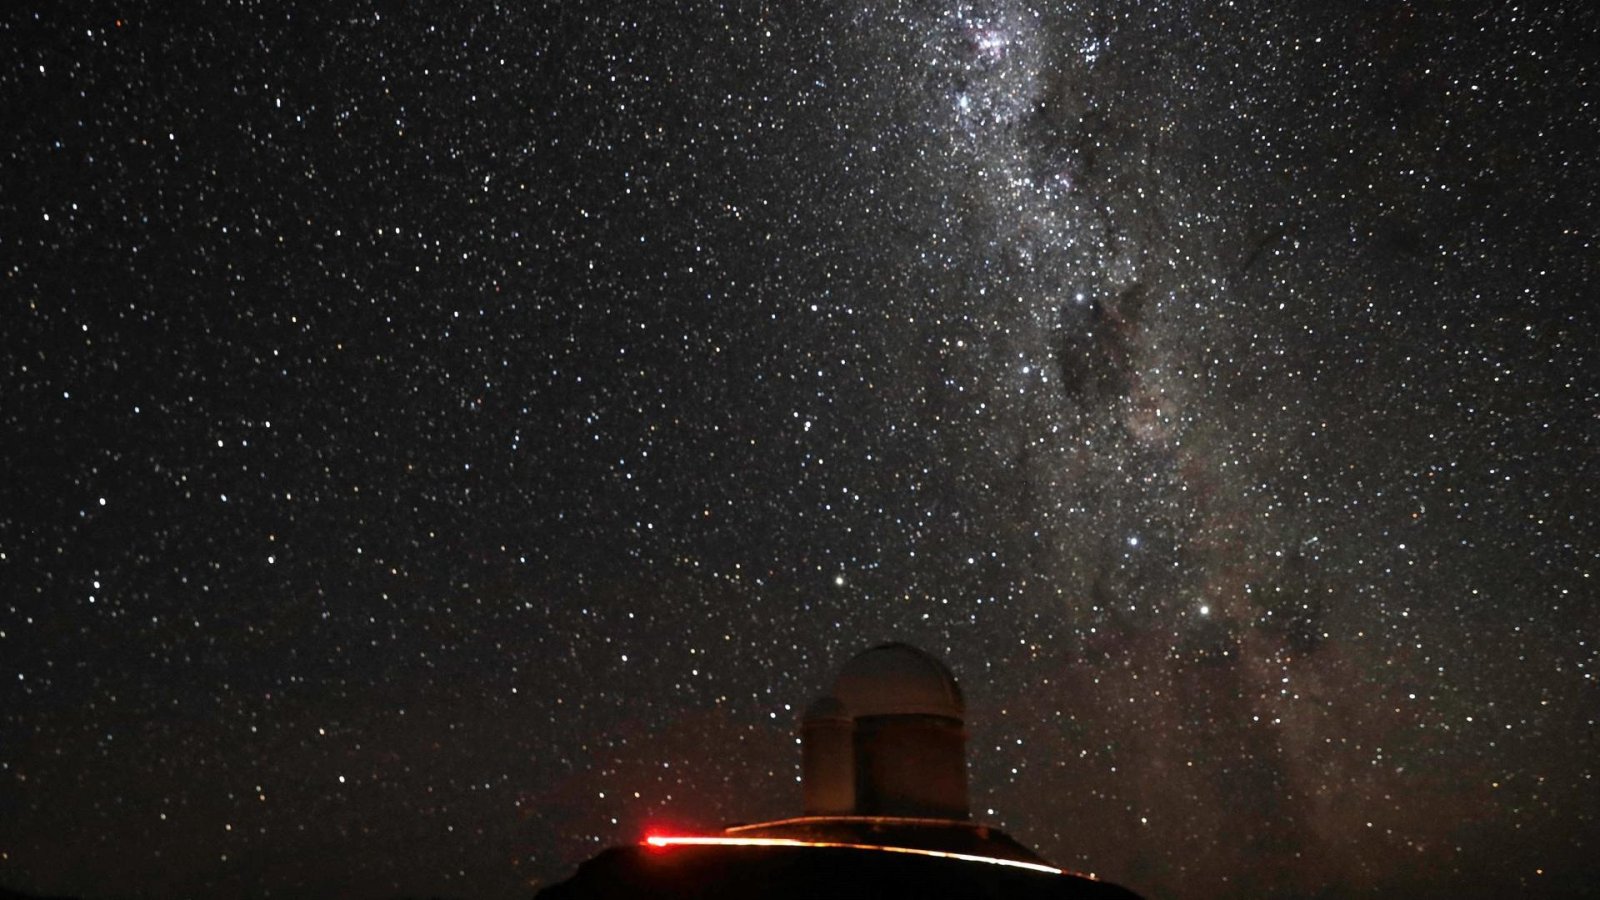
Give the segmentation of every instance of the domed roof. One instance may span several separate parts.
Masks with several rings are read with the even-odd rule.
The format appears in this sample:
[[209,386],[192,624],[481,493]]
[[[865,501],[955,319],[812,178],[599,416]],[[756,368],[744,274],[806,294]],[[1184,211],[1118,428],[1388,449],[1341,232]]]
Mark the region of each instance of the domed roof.
[[828,719],[847,720],[851,717],[849,712],[838,699],[830,695],[824,695],[815,699],[806,709],[803,716],[804,721],[812,721]]
[[845,664],[835,681],[832,693],[855,717],[906,714],[934,715],[958,719],[964,718],[964,701],[952,673],[940,660],[917,648],[903,643],[885,643],[858,654]]

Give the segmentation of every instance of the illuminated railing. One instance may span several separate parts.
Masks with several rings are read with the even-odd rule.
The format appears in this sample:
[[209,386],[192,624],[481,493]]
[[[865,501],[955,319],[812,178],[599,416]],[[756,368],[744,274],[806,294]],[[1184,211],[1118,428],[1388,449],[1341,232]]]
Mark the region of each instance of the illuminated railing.
[[643,842],[649,846],[659,848],[675,846],[741,846],[764,847],[799,847],[845,849],[888,852],[984,863],[1019,868],[1052,874],[1062,874],[1063,869],[1043,864],[971,854],[892,846],[836,841],[819,841],[778,838],[649,835]]
[[972,831],[988,831],[983,826],[965,822],[954,822],[946,818],[868,815],[819,815],[815,816],[801,816],[728,827],[725,831],[730,834],[747,831],[769,829],[785,826],[802,826],[850,824],[862,823],[877,826],[893,826],[932,827],[947,831],[952,826]]

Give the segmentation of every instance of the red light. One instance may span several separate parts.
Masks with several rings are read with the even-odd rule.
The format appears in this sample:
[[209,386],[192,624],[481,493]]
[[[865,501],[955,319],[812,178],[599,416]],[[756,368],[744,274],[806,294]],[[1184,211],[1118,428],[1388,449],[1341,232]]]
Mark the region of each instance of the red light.
[[779,838],[759,838],[684,836],[671,836],[651,833],[643,840],[646,845],[658,849],[675,846],[718,846],[831,848],[898,853],[943,858],[1013,867],[1054,874],[1063,874],[1064,870],[1048,865],[972,854],[839,841],[814,841]]

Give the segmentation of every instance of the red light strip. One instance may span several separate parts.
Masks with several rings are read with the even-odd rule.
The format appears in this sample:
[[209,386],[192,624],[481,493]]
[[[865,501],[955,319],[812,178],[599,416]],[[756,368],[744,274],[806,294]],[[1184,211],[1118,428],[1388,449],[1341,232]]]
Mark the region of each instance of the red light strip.
[[745,846],[833,848],[878,851],[944,858],[1014,867],[1053,874],[1062,874],[1064,870],[1048,865],[976,855],[912,848],[843,842],[816,841],[776,838],[740,838],[718,837],[664,836],[650,835],[644,842],[653,847],[683,846]]

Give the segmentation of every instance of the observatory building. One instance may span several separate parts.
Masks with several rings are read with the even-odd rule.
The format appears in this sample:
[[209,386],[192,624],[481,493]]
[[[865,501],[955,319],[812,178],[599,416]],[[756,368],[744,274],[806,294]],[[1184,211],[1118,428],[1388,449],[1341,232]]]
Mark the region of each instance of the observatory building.
[[965,750],[964,703],[953,675],[939,660],[909,645],[896,643],[877,646],[852,658],[840,672],[830,693],[816,699],[807,710],[802,721],[802,781],[806,816],[890,816],[968,820]]
[[803,808],[801,816],[756,824],[732,826],[708,835],[649,835],[639,846],[611,848],[583,865],[573,878],[540,892],[545,900],[606,897],[729,898],[758,897],[940,897],[1099,898],[1126,900],[1137,897],[1123,888],[1057,868],[997,829],[972,822],[967,795],[965,704],[953,674],[940,660],[908,644],[888,642],[858,653],[841,668],[829,691],[810,703],[801,720]]

